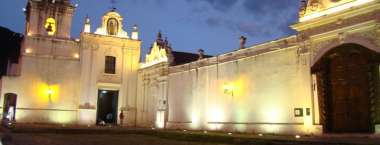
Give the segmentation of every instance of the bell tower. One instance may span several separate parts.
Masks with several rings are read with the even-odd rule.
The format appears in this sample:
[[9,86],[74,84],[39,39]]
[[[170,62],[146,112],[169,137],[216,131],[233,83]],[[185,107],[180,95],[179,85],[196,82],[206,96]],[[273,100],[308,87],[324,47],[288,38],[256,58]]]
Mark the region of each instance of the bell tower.
[[28,0],[27,6],[25,10],[26,18],[26,25],[25,32],[27,36],[46,36],[60,38],[65,39],[69,39],[71,36],[71,31],[72,19],[75,8],[70,2],[70,0]]

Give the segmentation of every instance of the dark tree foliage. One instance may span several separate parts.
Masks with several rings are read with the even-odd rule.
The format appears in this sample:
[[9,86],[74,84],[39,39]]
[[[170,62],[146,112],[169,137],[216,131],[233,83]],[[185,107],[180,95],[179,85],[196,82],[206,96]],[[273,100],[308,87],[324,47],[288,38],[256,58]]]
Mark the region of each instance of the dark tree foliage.
[[0,50],[0,77],[6,74],[8,62],[17,63],[18,63],[19,57],[20,55],[21,43],[23,39],[23,35],[18,33],[16,33],[6,28],[0,26],[0,43],[1,41]]

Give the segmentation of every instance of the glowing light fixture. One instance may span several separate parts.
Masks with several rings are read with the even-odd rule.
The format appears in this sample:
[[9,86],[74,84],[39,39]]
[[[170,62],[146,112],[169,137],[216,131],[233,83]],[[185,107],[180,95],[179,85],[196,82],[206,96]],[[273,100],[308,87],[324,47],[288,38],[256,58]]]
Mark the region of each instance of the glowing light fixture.
[[52,100],[52,96],[54,92],[53,91],[51,88],[48,88],[47,92],[49,101],[51,104]]
[[231,84],[227,84],[223,85],[224,94],[228,94],[229,95],[234,96],[235,87],[234,84],[230,83]]
[[262,137],[264,135],[262,134],[258,134],[258,136]]
[[302,137],[299,135],[295,135],[295,136],[296,139],[300,139]]
[[53,90],[49,88],[47,91],[48,96],[49,95],[52,95],[53,94]]
[[78,59],[80,56],[78,53],[75,53],[73,56],[73,57]]
[[322,11],[318,12],[308,15],[305,16],[300,18],[300,22],[302,22],[306,21],[320,17],[331,14],[348,9],[370,2],[375,1],[373,0],[357,0],[355,1],[338,6]]
[[25,53],[29,54],[32,53],[32,49],[28,48],[26,50],[25,48]]

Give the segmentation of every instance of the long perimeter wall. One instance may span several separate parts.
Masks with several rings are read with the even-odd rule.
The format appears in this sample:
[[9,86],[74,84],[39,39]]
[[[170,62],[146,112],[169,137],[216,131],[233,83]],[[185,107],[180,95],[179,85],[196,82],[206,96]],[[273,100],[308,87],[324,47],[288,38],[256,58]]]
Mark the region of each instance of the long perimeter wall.
[[[313,125],[313,105],[311,79],[309,61],[305,56],[300,55],[298,47],[290,47],[285,49],[270,51],[262,54],[226,62],[197,68],[192,68],[190,64],[171,69],[171,73],[168,78],[169,86],[168,103],[169,105],[168,128],[188,128],[196,130],[219,130],[239,132],[281,133],[303,132],[308,133],[321,132],[319,125]],[[303,114],[303,116],[296,117],[295,111],[296,109],[309,110],[311,114]],[[186,71],[175,72],[181,67],[188,67]]]

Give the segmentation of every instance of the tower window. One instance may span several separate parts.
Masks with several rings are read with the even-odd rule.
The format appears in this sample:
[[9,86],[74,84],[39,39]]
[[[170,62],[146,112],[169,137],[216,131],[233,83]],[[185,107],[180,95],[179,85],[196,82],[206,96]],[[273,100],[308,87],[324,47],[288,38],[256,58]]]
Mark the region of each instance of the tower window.
[[45,23],[45,26],[44,26],[48,35],[50,35],[50,36],[55,34],[56,30],[56,20],[53,18],[48,18]]
[[105,73],[110,74],[115,74],[116,72],[116,57],[110,56],[106,56],[105,61]]

